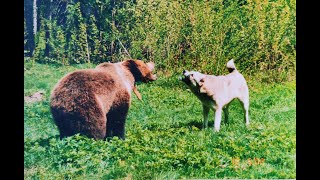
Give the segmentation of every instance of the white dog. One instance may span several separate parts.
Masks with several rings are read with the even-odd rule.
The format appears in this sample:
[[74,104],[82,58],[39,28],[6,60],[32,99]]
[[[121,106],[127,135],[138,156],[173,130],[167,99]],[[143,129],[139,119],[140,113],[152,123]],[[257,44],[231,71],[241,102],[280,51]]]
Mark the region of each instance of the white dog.
[[204,119],[203,128],[208,128],[208,118],[209,110],[211,109],[215,111],[214,130],[219,132],[221,122],[222,110],[224,111],[225,117],[225,122],[229,121],[228,120],[228,108],[231,101],[236,98],[239,99],[242,105],[245,115],[244,117],[246,125],[249,125],[249,92],[247,84],[242,74],[239,73],[234,64],[234,60],[232,59],[227,63],[227,67],[230,73],[224,76],[220,76],[208,75],[193,71],[183,71],[183,76],[181,79],[198,98],[202,102]]

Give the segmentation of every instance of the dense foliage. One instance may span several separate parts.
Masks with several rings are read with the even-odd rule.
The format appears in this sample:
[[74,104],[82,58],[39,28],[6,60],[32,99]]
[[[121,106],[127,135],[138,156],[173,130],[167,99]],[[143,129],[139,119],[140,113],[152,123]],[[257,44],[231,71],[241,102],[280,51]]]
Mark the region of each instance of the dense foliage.
[[167,1],[157,0],[85,0],[50,0],[38,0],[38,7],[39,29],[35,36],[35,48],[32,61],[68,64],[89,62],[96,63],[108,61],[116,62],[128,57],[156,61],[158,69],[179,72],[184,68],[200,70],[206,73],[219,74],[224,72],[225,63],[233,57],[236,63],[243,72],[250,75],[257,75],[268,80],[277,80],[281,81],[291,79],[295,77],[296,40],[295,36],[296,18],[296,2],[292,0],[240,0],[236,1],[226,0],[201,1],[185,0],[171,0]]

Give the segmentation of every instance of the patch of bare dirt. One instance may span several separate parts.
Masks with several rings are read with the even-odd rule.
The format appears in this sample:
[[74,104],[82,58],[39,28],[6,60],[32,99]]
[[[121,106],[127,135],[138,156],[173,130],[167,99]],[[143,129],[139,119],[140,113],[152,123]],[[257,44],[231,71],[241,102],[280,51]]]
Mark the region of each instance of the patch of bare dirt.
[[44,91],[39,91],[35,93],[34,94],[29,96],[25,96],[24,99],[26,103],[32,103],[40,101],[43,99]]

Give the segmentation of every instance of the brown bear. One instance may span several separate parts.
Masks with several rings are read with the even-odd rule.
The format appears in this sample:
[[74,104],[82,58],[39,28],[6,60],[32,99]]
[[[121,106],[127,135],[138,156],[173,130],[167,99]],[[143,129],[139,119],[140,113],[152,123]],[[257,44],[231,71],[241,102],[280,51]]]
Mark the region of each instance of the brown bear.
[[116,63],[104,63],[100,64],[93,69],[83,69],[72,72],[64,76],[55,86],[51,94],[50,101],[51,112],[55,123],[60,131],[60,138],[74,135],[78,133],[91,138],[104,140],[108,137],[116,136],[125,140],[125,126],[126,118],[131,101],[131,92],[132,90],[141,101],[141,96],[136,87],[136,82],[147,82],[157,80],[156,76],[152,73],[155,65],[153,62],[145,63],[140,60],[134,60],[130,59]]

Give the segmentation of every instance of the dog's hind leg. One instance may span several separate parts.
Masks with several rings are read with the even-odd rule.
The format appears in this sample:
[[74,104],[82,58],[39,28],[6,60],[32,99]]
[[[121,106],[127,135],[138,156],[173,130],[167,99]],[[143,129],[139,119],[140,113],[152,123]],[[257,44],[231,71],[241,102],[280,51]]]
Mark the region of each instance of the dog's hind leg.
[[217,133],[220,129],[221,119],[222,112],[222,108],[218,106],[217,108],[216,106],[215,115],[214,125],[214,129]]
[[202,105],[203,109],[203,119],[204,117],[203,125],[203,129],[208,128],[208,117],[210,108],[206,106],[204,104]]
[[239,98],[240,101],[244,112],[244,120],[247,126],[249,125],[249,111],[248,113],[249,109],[249,99],[247,98]]
[[229,110],[229,104],[227,104],[223,109],[225,118],[224,119],[225,123],[227,124],[228,123],[229,113],[228,108]]

